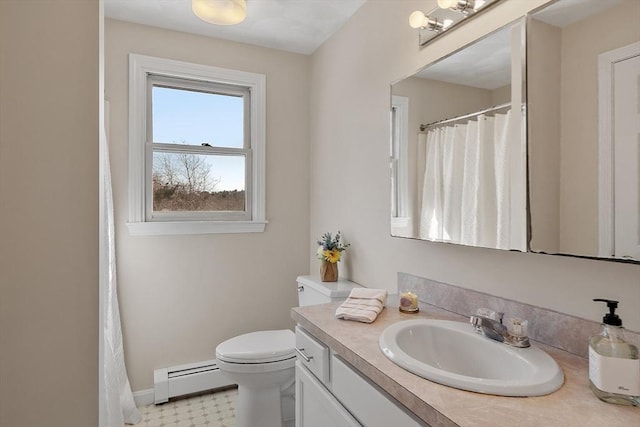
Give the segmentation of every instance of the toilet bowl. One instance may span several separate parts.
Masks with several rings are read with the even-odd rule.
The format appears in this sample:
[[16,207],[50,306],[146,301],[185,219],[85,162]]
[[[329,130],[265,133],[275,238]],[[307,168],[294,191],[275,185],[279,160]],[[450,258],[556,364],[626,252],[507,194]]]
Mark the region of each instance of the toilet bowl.
[[[247,333],[230,339],[219,344],[216,349],[217,365],[222,373],[232,382],[238,385],[238,396],[235,410],[236,420],[236,427],[286,427],[293,426],[295,421],[295,385],[295,364],[296,358],[294,333],[289,330],[271,330]],[[346,299],[352,288],[358,286],[352,282],[341,280],[331,283],[325,283],[311,276],[299,276],[298,280],[299,304],[303,306],[332,302]]]
[[[293,418],[294,408],[283,408],[282,401],[283,391],[291,389],[295,379],[295,336],[291,330],[274,330],[253,332],[232,338],[220,344],[216,349],[217,364],[221,371],[229,380],[238,385],[238,398],[235,409],[237,427],[261,426],[268,427],[282,427],[284,422]],[[286,401],[293,405],[293,398]]]

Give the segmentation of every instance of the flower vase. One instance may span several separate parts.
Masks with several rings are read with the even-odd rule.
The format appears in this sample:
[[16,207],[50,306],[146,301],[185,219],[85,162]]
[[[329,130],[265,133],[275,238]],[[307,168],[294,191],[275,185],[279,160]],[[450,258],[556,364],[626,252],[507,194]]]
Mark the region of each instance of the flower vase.
[[336,282],[338,278],[338,263],[333,263],[323,260],[321,266],[320,272],[321,282]]

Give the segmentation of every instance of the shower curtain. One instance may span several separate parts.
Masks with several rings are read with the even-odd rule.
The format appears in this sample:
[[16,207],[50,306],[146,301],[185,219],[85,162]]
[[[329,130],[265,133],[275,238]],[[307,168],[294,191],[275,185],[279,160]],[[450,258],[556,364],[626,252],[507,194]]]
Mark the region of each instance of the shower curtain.
[[135,424],[141,420],[141,416],[135,404],[125,366],[117,291],[115,249],[115,237],[110,166],[108,145],[106,132],[103,128],[100,140],[100,157],[102,161],[102,189],[103,199],[101,205],[102,227],[105,227],[102,234],[106,237],[103,262],[109,264],[102,270],[104,285],[103,294],[104,302],[103,358],[104,408],[107,427],[122,427],[124,423]]
[[426,144],[426,157],[419,234],[421,238],[475,246],[493,247],[510,249],[510,173],[508,167],[509,147],[508,142],[510,110],[505,113],[489,115],[482,114],[465,123],[446,126],[437,126],[429,129],[425,137],[422,133],[420,137]]

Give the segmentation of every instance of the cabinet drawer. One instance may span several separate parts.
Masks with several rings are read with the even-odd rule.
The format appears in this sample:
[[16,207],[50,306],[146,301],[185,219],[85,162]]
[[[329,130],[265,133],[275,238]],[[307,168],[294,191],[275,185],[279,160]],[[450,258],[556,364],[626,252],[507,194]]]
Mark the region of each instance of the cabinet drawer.
[[331,357],[332,381],[332,392],[336,397],[362,425],[369,427],[417,427],[426,425],[412,415],[377,386],[360,375],[338,356],[334,355]]
[[321,381],[325,384],[329,384],[329,352],[328,347],[323,344],[298,326],[295,327],[296,342],[296,350],[298,354],[298,360],[308,369]]

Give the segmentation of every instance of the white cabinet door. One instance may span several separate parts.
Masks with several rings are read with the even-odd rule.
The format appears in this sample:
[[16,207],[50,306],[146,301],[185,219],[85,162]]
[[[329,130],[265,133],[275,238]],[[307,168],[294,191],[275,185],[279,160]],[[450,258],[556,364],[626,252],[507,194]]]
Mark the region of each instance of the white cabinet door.
[[310,372],[298,362],[296,362],[296,427],[362,427]]
[[338,356],[333,355],[331,359],[332,381],[332,391],[335,396],[350,412],[359,422],[368,427],[421,427],[428,426],[404,409],[389,396],[354,370]]

